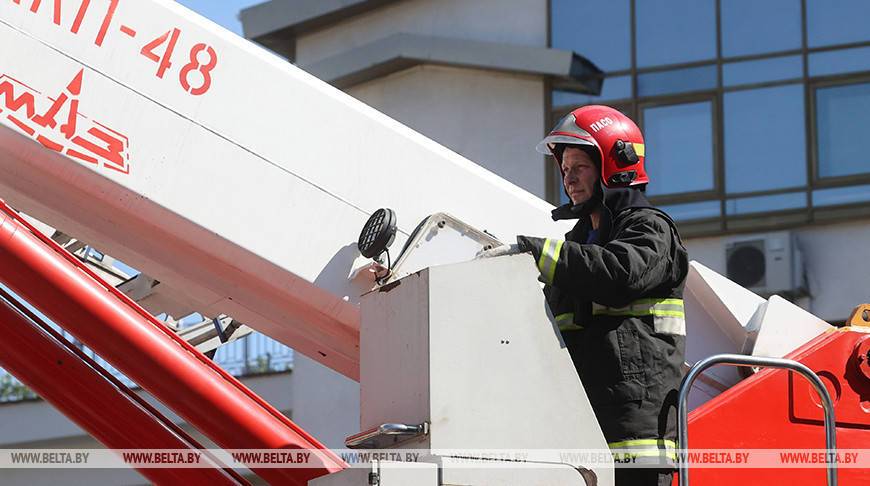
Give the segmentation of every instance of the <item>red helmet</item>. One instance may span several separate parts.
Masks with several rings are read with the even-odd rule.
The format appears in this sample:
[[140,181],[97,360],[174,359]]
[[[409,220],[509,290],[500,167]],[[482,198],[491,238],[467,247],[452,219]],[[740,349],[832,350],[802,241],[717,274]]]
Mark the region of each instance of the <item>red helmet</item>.
[[644,168],[645,151],[642,133],[632,120],[614,108],[600,105],[588,105],[574,110],[559,121],[555,128],[538,144],[537,150],[542,153],[555,156],[561,167],[560,157],[553,152],[557,144],[569,144],[594,147],[600,156],[601,168],[601,179],[606,187],[624,187],[646,184],[650,181]]

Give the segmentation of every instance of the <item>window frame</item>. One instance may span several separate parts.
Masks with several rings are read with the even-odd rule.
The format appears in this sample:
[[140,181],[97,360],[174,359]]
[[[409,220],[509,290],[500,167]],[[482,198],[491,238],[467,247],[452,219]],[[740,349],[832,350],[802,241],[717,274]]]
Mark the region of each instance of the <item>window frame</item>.
[[[805,167],[809,168],[811,164],[811,152],[810,132],[815,132],[812,126],[809,114],[810,108],[807,99],[807,93],[806,84],[801,81],[802,77],[797,80],[792,79],[774,82],[764,82],[725,88],[721,86],[718,91],[724,110],[725,94],[742,91],[748,91],[797,85],[802,87],[804,91],[804,135]],[[727,161],[725,155],[724,111],[721,115],[722,130],[720,142],[722,146],[722,162],[723,179],[722,196],[723,202],[734,199],[759,196],[774,195],[802,191],[808,192],[812,189],[811,182],[811,174],[807,173],[805,185],[749,191],[728,192],[724,181]]]
[[645,133],[645,121],[643,115],[645,109],[711,101],[711,123],[713,188],[708,190],[649,196],[649,201],[656,205],[668,205],[713,200],[722,198],[724,182],[721,157],[722,151],[720,145],[719,135],[722,129],[720,117],[721,113],[720,98],[715,92],[698,92],[675,95],[667,95],[641,99],[638,103],[636,118],[641,131]]
[[864,73],[849,73],[841,75],[829,76],[810,79],[807,86],[810,103],[808,107],[808,120],[811,130],[811,149],[808,155],[810,170],[810,189],[823,189],[859,185],[870,183],[870,171],[862,174],[823,177],[819,175],[820,163],[820,149],[818,132],[816,128],[818,107],[818,89],[864,84],[870,85],[870,74]]
[[637,56],[637,31],[638,27],[637,16],[637,0],[630,0],[629,4],[631,23],[631,46],[632,52],[631,59],[633,71],[644,73],[665,70],[679,69],[675,66],[686,67],[696,67],[702,65],[714,63],[720,58],[722,53],[721,16],[721,0],[712,0],[713,6],[713,20],[716,31],[714,35],[714,56],[706,59],[699,59],[668,64],[657,64],[643,67],[639,67]]
[[[809,54],[870,46],[870,40],[815,47],[808,47],[807,0],[800,0],[801,44],[799,48],[735,56],[723,56],[722,0],[715,0],[716,57],[712,59],[639,68],[637,64],[637,0],[630,0],[630,32],[631,68],[605,72],[606,77],[631,75],[632,99],[605,100],[608,105],[627,110],[643,129],[642,111],[647,107],[707,100],[713,100],[714,190],[649,197],[652,203],[659,205],[667,205],[718,201],[720,205],[720,217],[714,218],[678,221],[684,236],[707,236],[749,231],[762,231],[789,228],[816,222],[827,222],[870,216],[870,202],[849,203],[841,206],[813,207],[813,190],[870,184],[870,174],[863,174],[822,178],[818,177],[819,156],[816,126],[816,89],[824,87],[870,82],[870,67],[864,71],[811,77],[809,73]],[[724,93],[780,86],[801,83],[804,91],[804,114],[807,185],[749,192],[725,193],[724,127]],[[717,66],[717,84],[714,89],[644,97],[638,97],[638,75],[648,73],[711,65]],[[794,78],[725,87],[723,81],[723,67],[725,63],[770,59],[796,55],[802,56],[802,76]],[[731,199],[782,194],[802,191],[806,193],[807,206],[800,208],[728,216],[725,205]],[[551,164],[546,164],[548,187],[547,197],[552,202],[560,200],[561,186],[557,169]],[[572,107],[554,107],[549,92],[545,96],[546,134],[562,114]],[[551,2],[547,1],[547,45],[552,47]]]

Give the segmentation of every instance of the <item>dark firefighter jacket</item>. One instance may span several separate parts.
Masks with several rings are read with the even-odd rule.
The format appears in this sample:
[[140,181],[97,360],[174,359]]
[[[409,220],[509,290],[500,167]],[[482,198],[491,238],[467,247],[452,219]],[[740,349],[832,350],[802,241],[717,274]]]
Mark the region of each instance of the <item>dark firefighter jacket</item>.
[[[687,254],[671,217],[651,206],[640,191],[633,189],[605,189],[597,241],[589,243],[591,226],[588,217],[581,218],[564,241],[521,236],[517,238],[520,249],[533,253],[544,281],[549,304],[607,441],[612,449],[631,450],[634,457],[651,457],[670,465],[675,447],[677,390],[681,381],[685,350],[685,321],[682,295],[688,268]],[[554,219],[572,218],[570,204],[553,210]]]

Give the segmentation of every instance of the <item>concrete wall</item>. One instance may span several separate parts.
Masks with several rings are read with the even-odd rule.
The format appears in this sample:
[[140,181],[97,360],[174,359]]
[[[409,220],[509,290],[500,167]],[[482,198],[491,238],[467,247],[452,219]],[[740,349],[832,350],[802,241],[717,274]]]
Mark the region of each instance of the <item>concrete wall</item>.
[[463,39],[544,47],[547,42],[547,0],[472,0],[405,0],[341,22],[324,29],[301,36],[296,41],[296,61],[302,65],[326,58],[399,32]]
[[[870,302],[870,260],[867,256],[870,239],[870,226],[864,220],[850,223],[808,226],[792,230],[797,243],[802,251],[804,265],[809,287],[810,298],[806,307],[810,312],[827,321],[844,321],[858,304]],[[725,244],[732,236],[690,239],[685,242],[691,258],[724,275],[726,271]]]
[[[542,77],[515,75],[467,69],[426,65],[414,68],[347,89],[348,93],[536,195],[543,198],[545,194],[545,160],[533,149],[545,133],[545,89]],[[303,66],[389,36],[397,32],[472,40],[545,47],[547,43],[547,0],[513,0],[508,9],[502,0],[406,0],[344,21],[319,31],[300,36],[297,40],[297,63]]]
[[296,352],[294,356],[294,368],[293,377],[280,392],[288,399],[292,412],[292,420],[327,446],[331,448],[344,448],[344,439],[360,431],[359,404],[360,395],[358,383]]
[[545,124],[544,115],[544,83],[540,77],[514,75],[466,69],[425,65],[406,70],[387,77],[348,89],[348,93],[493,172],[536,195],[543,198],[545,191],[545,159],[533,149],[542,137]]

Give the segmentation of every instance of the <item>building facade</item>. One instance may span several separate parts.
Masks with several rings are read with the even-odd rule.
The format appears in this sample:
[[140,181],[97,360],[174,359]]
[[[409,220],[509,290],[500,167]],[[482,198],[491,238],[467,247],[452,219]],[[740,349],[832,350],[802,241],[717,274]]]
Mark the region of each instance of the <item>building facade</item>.
[[[551,44],[580,51],[607,73],[601,96],[586,97],[555,91],[552,108],[556,116],[577,104],[602,102],[617,106],[643,126],[649,148],[650,194],[682,223],[687,234],[714,234],[730,231],[762,230],[854,218],[857,208],[870,201],[870,165],[861,154],[859,141],[866,132],[870,99],[870,26],[861,20],[870,14],[870,5],[862,1],[782,0],[759,2],[744,0],[671,0],[664,2],[633,1],[593,2],[551,0]],[[585,22],[590,17],[602,22]]]
[[[693,258],[761,293],[781,292],[827,321],[842,322],[856,304],[870,299],[870,288],[843,274],[870,269],[860,256],[870,242],[870,163],[860,154],[870,118],[870,25],[863,21],[870,13],[870,5],[863,1],[785,0],[619,0],[604,2],[581,0],[423,0],[318,2],[273,0],[241,11],[244,34],[321,78],[555,205],[565,201],[555,166],[534,152],[534,145],[562,115],[579,105],[601,103],[616,107],[636,121],[645,132],[649,198],[676,218]],[[594,65],[576,73],[571,82],[535,65],[535,57],[566,52]],[[514,64],[496,61],[468,62],[467,52],[482,42],[505,49],[531,48]],[[444,41],[436,55],[414,57],[394,42],[414,38]],[[769,260],[759,276],[744,267],[757,260]],[[742,261],[740,247],[755,245],[760,254]],[[789,254],[789,268],[778,269],[781,249]],[[781,276],[764,274],[783,271],[786,283],[773,285]],[[600,93],[592,79],[603,77]]]

